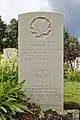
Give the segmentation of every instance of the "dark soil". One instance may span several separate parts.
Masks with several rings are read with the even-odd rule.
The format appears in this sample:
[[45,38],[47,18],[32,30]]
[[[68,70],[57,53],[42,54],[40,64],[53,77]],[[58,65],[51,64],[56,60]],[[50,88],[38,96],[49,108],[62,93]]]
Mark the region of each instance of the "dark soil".
[[[29,103],[28,106],[29,110],[33,112],[32,113],[26,112],[22,114],[19,113],[18,118],[18,120],[73,120],[73,113],[71,112],[66,112],[68,111],[61,113],[63,112],[55,111],[57,110],[54,111],[50,109],[45,111],[42,111],[43,112],[43,116],[40,117],[41,113],[41,110],[40,106],[35,105],[34,103],[32,104]],[[72,104],[71,105],[72,107]],[[67,106],[68,108],[68,105]]]

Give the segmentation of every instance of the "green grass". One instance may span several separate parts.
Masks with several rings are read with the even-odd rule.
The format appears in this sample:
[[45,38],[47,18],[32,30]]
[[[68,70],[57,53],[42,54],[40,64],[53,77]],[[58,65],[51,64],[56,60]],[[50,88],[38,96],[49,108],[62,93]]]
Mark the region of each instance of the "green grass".
[[67,102],[75,102],[80,104],[80,82],[68,82],[70,81],[64,83],[64,101]]

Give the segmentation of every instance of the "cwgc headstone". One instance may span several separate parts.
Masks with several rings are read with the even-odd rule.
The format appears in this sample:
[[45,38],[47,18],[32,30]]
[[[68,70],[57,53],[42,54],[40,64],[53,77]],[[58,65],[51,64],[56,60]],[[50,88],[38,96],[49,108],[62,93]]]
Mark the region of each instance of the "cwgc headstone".
[[3,49],[3,54],[6,60],[13,58],[14,58],[16,49],[14,48],[7,48]]
[[76,63],[76,68],[75,66],[76,71],[80,71],[80,57],[77,57],[75,61]]
[[35,103],[43,108],[53,108],[61,110],[63,109],[63,15],[58,13],[44,12],[33,12],[31,13],[27,13],[19,15],[19,37],[18,41],[19,55],[19,81],[26,80],[24,87],[27,91],[25,93],[28,99],[29,96],[30,97],[30,101]]

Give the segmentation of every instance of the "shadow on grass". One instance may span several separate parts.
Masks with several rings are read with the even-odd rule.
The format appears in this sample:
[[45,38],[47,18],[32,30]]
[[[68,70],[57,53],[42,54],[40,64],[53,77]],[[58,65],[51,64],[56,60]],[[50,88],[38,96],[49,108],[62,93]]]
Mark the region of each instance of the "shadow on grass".
[[64,102],[64,110],[68,110],[71,109],[69,110],[75,109],[80,110],[80,103],[74,102]]

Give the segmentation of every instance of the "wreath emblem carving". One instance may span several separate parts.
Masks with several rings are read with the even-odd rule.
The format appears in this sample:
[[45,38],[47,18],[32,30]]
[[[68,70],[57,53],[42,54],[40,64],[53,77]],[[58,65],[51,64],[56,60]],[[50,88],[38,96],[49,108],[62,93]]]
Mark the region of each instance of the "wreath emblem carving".
[[51,31],[51,25],[50,21],[46,18],[42,17],[38,17],[36,18],[31,22],[30,26],[30,30],[33,35],[38,38],[42,38],[48,35],[49,35],[49,34]]

